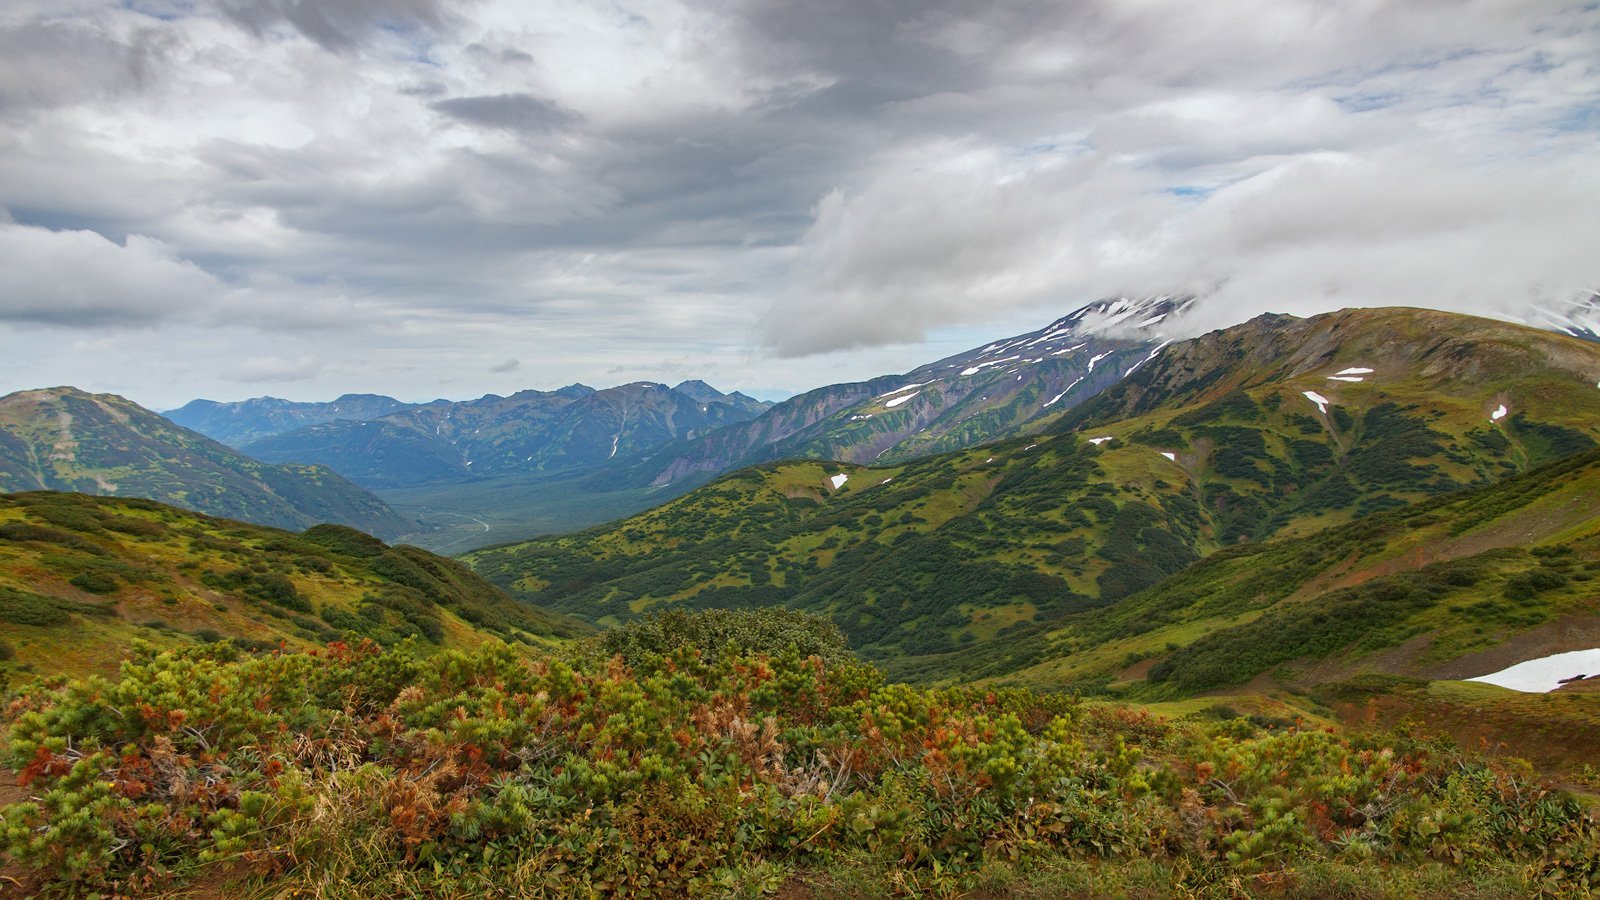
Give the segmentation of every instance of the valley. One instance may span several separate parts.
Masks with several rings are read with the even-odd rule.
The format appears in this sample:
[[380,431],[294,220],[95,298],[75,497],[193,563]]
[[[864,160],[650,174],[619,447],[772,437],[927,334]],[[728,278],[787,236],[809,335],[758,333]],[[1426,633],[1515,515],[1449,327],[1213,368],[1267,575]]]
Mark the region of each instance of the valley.
[[[695,435],[628,415],[638,432],[572,410],[597,392],[388,408],[388,397],[186,407],[254,452],[282,438],[373,485],[371,493],[319,466],[281,465],[341,483],[391,517],[390,543],[343,524],[264,526],[185,509],[194,489],[145,500],[122,491],[266,475],[277,470],[114,397],[60,389],[10,397],[10,467],[22,488],[79,486],[117,497],[34,489],[0,495],[0,681],[15,699],[2,752],[24,788],[0,813],[1,875],[34,888],[73,882],[135,892],[187,883],[149,859],[226,861],[228,880],[261,887],[285,873],[297,890],[446,894],[464,872],[490,894],[604,893],[831,896],[980,891],[997,876],[1018,896],[1232,892],[1239,878],[1285,879],[1248,896],[1526,895],[1595,881],[1600,721],[1589,671],[1600,637],[1600,343],[1500,322],[1403,307],[1257,319],[1187,340],[1088,334],[1096,317],[1140,324],[1182,309],[1107,301],[1029,334],[895,377],[823,388]],[[494,460],[517,440],[543,441],[548,468],[464,472],[465,434],[487,428],[476,460]],[[710,406],[728,395],[688,383],[612,389],[673,404],[687,390]],[[519,423],[530,402],[568,423],[532,439]]]

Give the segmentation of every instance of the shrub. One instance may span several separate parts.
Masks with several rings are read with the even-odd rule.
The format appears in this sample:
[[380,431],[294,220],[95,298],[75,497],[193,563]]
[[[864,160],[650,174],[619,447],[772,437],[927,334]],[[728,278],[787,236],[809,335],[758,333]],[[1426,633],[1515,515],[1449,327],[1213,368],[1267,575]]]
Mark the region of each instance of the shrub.
[[108,573],[93,571],[82,573],[70,579],[69,583],[85,591],[96,594],[109,594],[115,592],[119,586],[118,581]]
[[1466,758],[1446,745],[1345,736],[1278,722],[1269,734],[1244,718],[1168,723],[1145,712],[1010,688],[921,689],[886,683],[871,667],[790,653],[704,657],[688,642],[636,670],[609,660],[526,662],[510,648],[420,657],[410,649],[336,643],[315,654],[242,655],[233,643],[138,655],[116,677],[32,688],[15,703],[4,754],[33,798],[0,811],[0,846],[11,871],[32,870],[45,894],[182,894],[187,879],[267,878],[285,895],[679,896],[752,892],[751,874],[865,862],[899,890],[944,895],[974,888],[1002,866],[1137,860],[1187,873],[1153,894],[1236,895],[1241,883],[1286,884],[1330,861],[1361,867],[1369,880],[1406,890],[1409,874],[1438,861],[1461,868],[1460,882],[1515,866],[1534,888],[1577,894],[1594,885],[1600,828],[1576,799],[1540,789],[1523,774]]

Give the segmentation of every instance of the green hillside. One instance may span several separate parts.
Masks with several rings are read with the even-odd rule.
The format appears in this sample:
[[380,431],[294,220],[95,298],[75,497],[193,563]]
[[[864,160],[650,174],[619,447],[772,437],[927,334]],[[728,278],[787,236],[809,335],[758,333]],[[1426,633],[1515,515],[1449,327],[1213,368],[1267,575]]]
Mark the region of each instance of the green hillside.
[[459,564],[410,547],[392,547],[351,528],[322,524],[299,534],[203,516],[150,501],[38,492],[0,495],[0,668],[11,676],[110,673],[138,641],[163,649],[228,641],[245,648],[308,648],[343,638],[369,638],[388,645],[413,635],[426,646],[467,648],[506,642],[540,647],[586,631],[584,625],[513,601]]
[[1114,605],[1034,627],[1010,648],[923,662],[940,670],[988,665],[1009,679],[1037,684],[1086,686],[1114,684],[1148,700],[1218,690],[1300,688],[1371,673],[1453,680],[1486,674],[1523,659],[1590,647],[1600,621],[1600,451],[1590,451],[1531,473],[1326,529],[1311,535],[1225,549]]
[[[1115,604],[1227,546],[1306,534],[1474,485],[1483,485],[1593,446],[1600,417],[1600,347],[1532,329],[1441,313],[1396,309],[1349,311],[1303,320],[1268,317],[1169,348],[1148,367],[1068,417],[1080,432],[1022,439],[872,470],[822,462],[781,463],[744,470],[612,527],[474,552],[465,557],[479,572],[519,596],[606,625],[661,607],[791,606],[831,615],[860,650],[900,672],[932,677],[969,669],[918,660],[974,647],[979,655],[1049,647],[1019,640],[1045,624]],[[1329,378],[1348,369],[1371,369],[1359,383]]]
[[204,513],[295,530],[326,522],[348,525],[390,539],[415,528],[372,494],[321,465],[268,465],[178,425],[121,397],[64,387],[17,392],[0,398],[0,491],[54,490],[152,499]]

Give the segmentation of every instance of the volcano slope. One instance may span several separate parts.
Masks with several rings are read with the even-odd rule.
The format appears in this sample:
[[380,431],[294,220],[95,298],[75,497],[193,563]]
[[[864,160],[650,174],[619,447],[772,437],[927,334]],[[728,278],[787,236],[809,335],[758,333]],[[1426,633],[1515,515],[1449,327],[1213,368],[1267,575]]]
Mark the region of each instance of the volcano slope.
[[[476,551],[465,559],[480,572],[516,595],[605,626],[659,609],[783,605],[831,615],[859,651],[903,677],[1001,676],[1088,648],[1071,623],[1111,616],[1135,595],[1224,548],[1299,537],[1534,469],[1595,446],[1600,412],[1600,347],[1546,331],[1412,308],[1340,311],[1304,320],[1274,315],[1168,347],[1140,370],[1061,420],[1056,432],[875,469],[813,461],[776,463],[739,471],[653,511],[589,532]],[[1110,677],[1106,668],[1066,667],[1047,678],[1055,684]],[[1162,637],[1180,647],[1205,633],[1199,626],[1190,635]]]

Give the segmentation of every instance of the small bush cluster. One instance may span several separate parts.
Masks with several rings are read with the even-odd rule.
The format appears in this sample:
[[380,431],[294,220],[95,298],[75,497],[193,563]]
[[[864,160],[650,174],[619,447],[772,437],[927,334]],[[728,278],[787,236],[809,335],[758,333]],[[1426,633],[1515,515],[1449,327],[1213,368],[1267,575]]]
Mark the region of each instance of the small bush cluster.
[[924,690],[888,683],[871,666],[789,652],[703,655],[690,641],[659,651],[638,647],[631,667],[620,658],[529,662],[504,649],[419,656],[408,649],[334,644],[319,653],[244,656],[227,644],[138,656],[113,680],[94,678],[24,695],[12,705],[6,755],[34,799],[0,809],[0,846],[9,862],[33,872],[43,890],[132,894],[169,890],[197,877],[273,878],[276,890],[370,895],[667,896],[774,889],[784,873],[872,863],[903,891],[971,888],[1000,868],[1051,860],[1160,860],[1210,881],[1292,877],[1297,867],[1327,863],[1391,871],[1414,865],[1517,867],[1528,890],[1577,891],[1600,885],[1597,825],[1574,799],[1541,790],[1526,778],[1416,743],[1386,744],[1297,728],[1262,734],[1244,720],[1170,724],[1144,713],[1019,690]]

